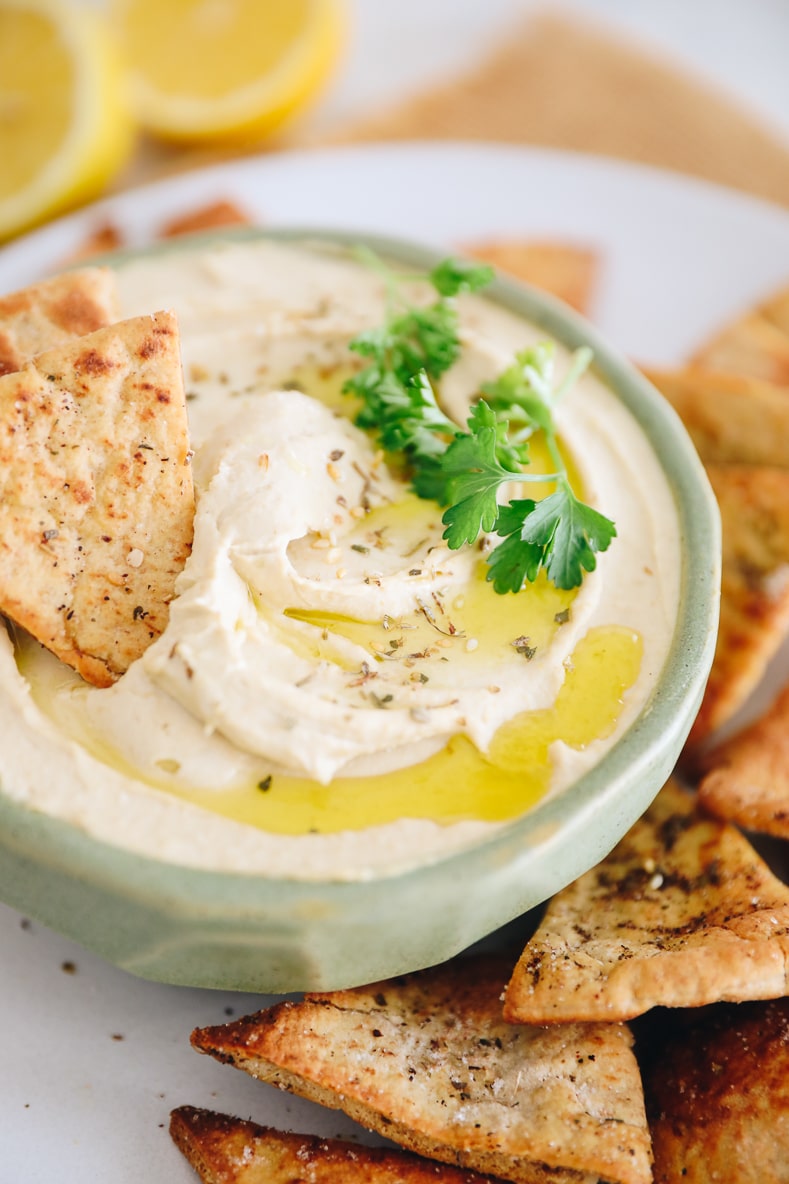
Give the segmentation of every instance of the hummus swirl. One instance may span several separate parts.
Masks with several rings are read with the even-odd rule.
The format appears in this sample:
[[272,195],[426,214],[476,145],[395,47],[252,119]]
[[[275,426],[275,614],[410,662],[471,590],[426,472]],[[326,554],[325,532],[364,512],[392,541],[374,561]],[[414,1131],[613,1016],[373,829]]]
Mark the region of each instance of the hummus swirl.
[[[23,755],[4,759],[3,791],[76,823],[101,839],[198,866],[304,876],[335,875],[351,878],[400,870],[468,842],[491,825],[471,818],[448,826],[424,819],[335,835],[275,836],[188,801],[190,786],[217,795],[285,775],[330,785],[336,778],[373,777],[423,762],[454,737],[465,737],[484,754],[502,727],[524,712],[548,711],[557,700],[579,641],[600,625],[633,630],[644,644],[640,670],[610,734],[584,745],[553,744],[551,792],[558,792],[602,756],[643,709],[668,654],[678,598],[679,544],[674,499],[652,449],[629,412],[591,372],[582,379],[557,409],[557,426],[588,501],[616,520],[618,538],[577,593],[558,593],[542,579],[517,595],[497,596],[485,581],[485,541],[453,553],[442,541],[441,507],[417,499],[352,420],[353,408],[337,391],[353,362],[346,344],[359,330],[381,322],[385,297],[380,280],[343,256],[262,242],[141,258],[118,269],[123,316],[171,304],[178,312],[187,382],[197,504],[193,552],[179,580],[166,631],[113,688],[91,689],[28,641],[0,649],[0,709],[24,737],[18,747],[58,774],[41,778]],[[461,425],[481,383],[501,372],[516,352],[545,335],[484,298],[467,297],[459,301],[464,356],[442,380],[440,397]],[[569,359],[558,351],[560,374]]]

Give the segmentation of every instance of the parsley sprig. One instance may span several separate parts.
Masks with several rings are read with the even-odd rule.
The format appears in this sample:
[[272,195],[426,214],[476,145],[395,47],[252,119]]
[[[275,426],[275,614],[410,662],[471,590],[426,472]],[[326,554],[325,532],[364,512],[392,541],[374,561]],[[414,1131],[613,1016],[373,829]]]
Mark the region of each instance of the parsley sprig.
[[[554,407],[590,363],[591,350],[578,350],[562,383],[555,387],[553,343],[543,343],[518,353],[512,364],[493,381],[484,384],[464,430],[442,412],[432,386],[457,359],[460,352],[456,295],[484,287],[493,276],[490,268],[447,258],[426,277],[437,295],[433,303],[419,307],[406,300],[396,279],[377,257],[367,252],[367,261],[383,275],[387,288],[387,312],[384,325],[356,336],[349,347],[368,361],[343,387],[361,401],[356,423],[376,432],[383,449],[400,455],[409,470],[415,493],[444,505],[444,537],[452,550],[475,542],[481,533],[499,535],[503,540],[487,555],[488,577],[498,593],[519,591],[525,582],[533,582],[542,568],[557,588],[574,589],[596,565],[596,553],[606,550],[616,533],[614,523],[575,496],[558,443],[554,420]],[[502,487],[535,482],[555,484],[555,491],[540,501],[525,498],[502,502]],[[547,474],[527,472],[530,438],[541,432],[555,471]]]

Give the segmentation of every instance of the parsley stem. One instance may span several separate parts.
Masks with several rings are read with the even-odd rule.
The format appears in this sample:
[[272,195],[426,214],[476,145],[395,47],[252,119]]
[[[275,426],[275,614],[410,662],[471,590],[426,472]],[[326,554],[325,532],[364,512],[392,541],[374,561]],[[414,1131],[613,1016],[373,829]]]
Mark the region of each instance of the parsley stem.
[[553,403],[557,404],[562,398],[575,384],[588,368],[593,358],[593,351],[588,347],[580,347],[572,354],[571,363],[564,378],[553,394]]

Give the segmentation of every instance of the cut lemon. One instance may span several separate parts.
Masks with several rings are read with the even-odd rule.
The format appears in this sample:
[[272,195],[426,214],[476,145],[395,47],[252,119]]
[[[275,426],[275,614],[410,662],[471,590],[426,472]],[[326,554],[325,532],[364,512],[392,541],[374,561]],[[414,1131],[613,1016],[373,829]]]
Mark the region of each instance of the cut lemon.
[[327,77],[338,55],[344,21],[342,0],[115,0],[113,12],[130,68],[137,113],[140,122],[153,133],[172,140],[241,142],[260,138],[309,102]]
[[134,139],[121,67],[100,14],[57,0],[0,0],[0,239],[6,238],[52,215],[96,196],[127,159]]

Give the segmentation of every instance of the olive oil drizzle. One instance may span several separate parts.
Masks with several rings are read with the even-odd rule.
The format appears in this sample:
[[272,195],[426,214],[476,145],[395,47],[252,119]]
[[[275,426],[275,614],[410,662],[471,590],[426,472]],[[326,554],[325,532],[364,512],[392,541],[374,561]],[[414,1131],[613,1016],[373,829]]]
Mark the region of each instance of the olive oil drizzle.
[[221,792],[171,790],[207,810],[273,833],[287,835],[328,834],[389,824],[400,819],[426,819],[445,826],[463,821],[504,822],[523,814],[546,794],[551,782],[554,761],[550,748],[558,740],[577,750],[611,734],[621,713],[626,692],[637,678],[642,658],[641,635],[622,626],[595,627],[579,641],[567,666],[565,680],[552,708],[521,714],[498,729],[488,754],[480,753],[465,736],[456,736],[438,753],[416,765],[371,777],[339,777],[326,786],[304,778],[266,775],[256,784]]

